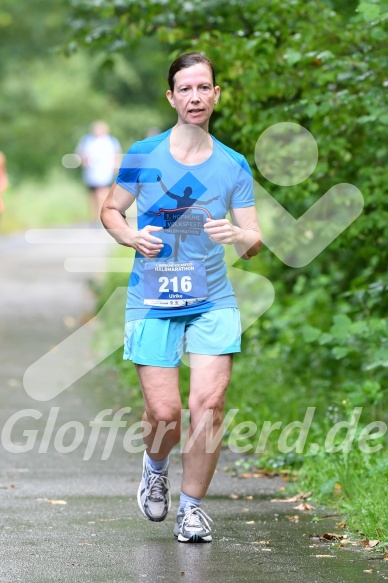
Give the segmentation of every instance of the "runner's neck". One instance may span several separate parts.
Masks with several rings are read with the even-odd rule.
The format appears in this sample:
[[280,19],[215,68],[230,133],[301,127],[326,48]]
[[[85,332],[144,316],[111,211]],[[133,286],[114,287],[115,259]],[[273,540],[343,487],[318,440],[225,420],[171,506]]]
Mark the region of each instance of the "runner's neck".
[[187,165],[196,165],[206,161],[212,155],[213,149],[213,141],[210,135],[202,129],[187,123],[186,127],[178,126],[174,126],[170,134],[169,147],[171,155],[180,163]]

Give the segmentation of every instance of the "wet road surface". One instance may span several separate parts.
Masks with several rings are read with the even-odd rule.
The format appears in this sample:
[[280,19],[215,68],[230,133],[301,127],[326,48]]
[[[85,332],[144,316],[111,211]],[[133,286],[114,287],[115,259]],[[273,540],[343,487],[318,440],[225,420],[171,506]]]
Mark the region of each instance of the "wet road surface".
[[[64,262],[70,257],[104,258],[112,248],[99,230],[90,229],[90,245],[75,244],[70,228],[60,242],[28,243],[22,234],[0,239],[0,383],[2,436],[0,483],[0,581],[10,583],[68,583],[185,582],[190,583],[252,582],[281,583],[286,582],[329,583],[377,582],[388,578],[388,564],[370,553],[337,548],[330,544],[310,539],[308,534],[338,532],[337,517],[325,518],[316,524],[311,521],[313,514],[323,516],[331,512],[326,509],[304,512],[293,509],[295,504],[270,501],[281,496],[279,489],[284,484],[280,478],[235,478],[228,469],[239,456],[224,449],[213,481],[203,507],[213,519],[213,544],[191,545],[178,543],[171,534],[179,495],[181,471],[179,450],[174,451],[170,472],[173,504],[170,514],[164,523],[151,523],[142,516],[137,506],[136,495],[142,462],[142,453],[127,453],[123,443],[124,432],[137,418],[125,415],[126,426],[119,428],[108,456],[109,428],[100,426],[95,445],[91,438],[96,416],[106,408],[116,412],[123,404],[116,374],[102,363],[50,400],[39,400],[27,394],[23,385],[24,372],[40,357],[67,338],[93,310],[94,300],[88,285],[92,274],[66,271]],[[93,328],[84,337],[85,345],[78,357],[86,360],[92,355]],[[76,367],[77,354],[66,365]],[[298,522],[288,519],[295,515],[299,516]]]

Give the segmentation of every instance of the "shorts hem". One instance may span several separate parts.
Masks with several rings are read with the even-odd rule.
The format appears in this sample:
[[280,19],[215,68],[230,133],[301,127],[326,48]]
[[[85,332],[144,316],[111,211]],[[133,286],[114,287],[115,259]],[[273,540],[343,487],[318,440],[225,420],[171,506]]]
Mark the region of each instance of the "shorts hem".
[[185,351],[186,354],[192,353],[193,354],[199,354],[203,355],[216,356],[235,353],[241,352],[241,347],[237,348],[238,347],[234,348],[230,348],[226,349],[223,351],[215,351],[207,350],[206,352],[202,351],[200,352],[196,350],[191,350],[187,348]]
[[167,363],[164,361],[159,361],[139,358],[137,357],[133,357],[125,356],[124,355],[123,360],[131,361],[135,364],[143,365],[148,366],[152,366],[166,368],[174,368],[179,367],[181,363],[180,359],[176,364]]

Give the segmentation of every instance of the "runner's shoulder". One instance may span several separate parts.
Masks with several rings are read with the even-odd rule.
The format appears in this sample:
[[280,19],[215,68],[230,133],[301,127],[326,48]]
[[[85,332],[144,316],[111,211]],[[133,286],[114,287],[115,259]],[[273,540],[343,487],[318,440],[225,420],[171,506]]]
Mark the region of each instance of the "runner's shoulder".
[[220,148],[220,149],[235,161],[236,163],[250,174],[251,174],[251,170],[249,165],[246,159],[243,155],[220,141],[212,135],[212,137],[215,142]]
[[171,131],[171,127],[170,129],[157,135],[146,138],[142,140],[137,141],[133,143],[128,153],[148,154],[152,152],[156,148],[167,138]]

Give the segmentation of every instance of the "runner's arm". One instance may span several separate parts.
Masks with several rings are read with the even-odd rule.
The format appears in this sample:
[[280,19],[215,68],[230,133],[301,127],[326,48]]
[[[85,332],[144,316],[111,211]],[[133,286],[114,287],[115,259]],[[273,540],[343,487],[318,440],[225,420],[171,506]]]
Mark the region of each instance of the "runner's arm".
[[151,258],[155,257],[163,246],[162,240],[152,235],[153,232],[162,230],[162,227],[148,225],[139,231],[128,224],[125,217],[125,212],[137,198],[128,191],[116,183],[114,183],[111,188],[106,199],[102,205],[101,216],[101,220],[104,226],[113,238],[121,245],[133,248],[145,257]]
[[248,259],[258,254],[262,246],[262,237],[260,228],[258,222],[256,208],[255,206],[240,208],[231,208],[230,211],[232,222],[227,219],[214,220],[212,219],[206,219],[204,228],[212,241],[224,244],[234,244],[237,254],[243,259]]

